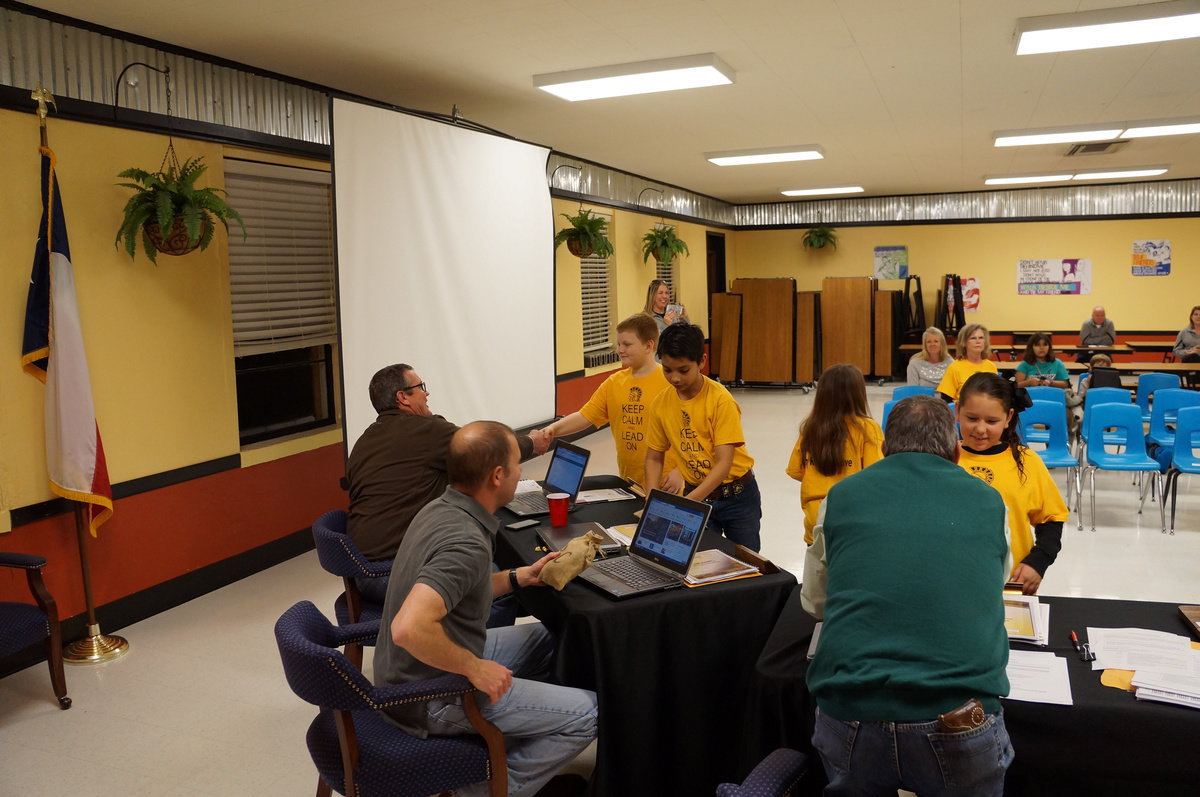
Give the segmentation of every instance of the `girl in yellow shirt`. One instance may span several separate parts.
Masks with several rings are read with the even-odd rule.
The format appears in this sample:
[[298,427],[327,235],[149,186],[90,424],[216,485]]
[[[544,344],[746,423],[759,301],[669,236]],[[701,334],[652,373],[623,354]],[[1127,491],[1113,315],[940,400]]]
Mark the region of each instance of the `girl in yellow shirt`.
[[798,439],[790,457],[786,473],[801,483],[801,501],[804,517],[805,543],[811,545],[820,505],[831,487],[846,476],[859,471],[882,458],[881,448],[883,435],[879,424],[870,417],[863,374],[855,365],[838,364],[824,371],[819,378],[812,411],[800,426]]
[[959,395],[957,413],[962,438],[959,465],[1000,492],[1008,511],[1011,549],[1015,566],[1009,580],[1022,583],[1024,594],[1035,594],[1047,568],[1054,562],[1060,550],[1063,525],[1068,518],[1068,509],[1041,456],[1020,444],[1017,414],[1031,403],[1024,389],[994,374],[979,373],[968,378]]

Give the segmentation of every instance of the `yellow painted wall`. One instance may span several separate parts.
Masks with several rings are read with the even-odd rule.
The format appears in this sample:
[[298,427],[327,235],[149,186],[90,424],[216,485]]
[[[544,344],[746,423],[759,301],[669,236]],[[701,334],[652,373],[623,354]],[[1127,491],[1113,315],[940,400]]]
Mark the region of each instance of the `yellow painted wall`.
[[[928,322],[932,324],[937,281],[948,272],[979,278],[981,293],[980,312],[968,317],[994,329],[1077,329],[1095,304],[1103,305],[1119,330],[1178,330],[1186,324],[1189,309],[1200,302],[1200,269],[1193,267],[1200,252],[1200,218],[1099,221],[1035,222],[837,228],[838,250],[805,251],[800,243],[804,230],[739,231],[731,235],[731,277],[795,277],[799,290],[819,290],[826,276],[870,276],[874,246],[903,245],[909,248],[910,273],[921,276]],[[1092,294],[1076,296],[1021,296],[1016,293],[1016,262],[1021,258],[1091,258],[1093,265]],[[1131,273],[1131,244],[1135,239],[1171,239],[1173,251],[1172,274],[1164,277],[1134,277]],[[880,281],[881,289],[903,289],[903,281]]]
[[[660,220],[660,216],[586,204],[582,207],[614,214],[608,233],[614,246],[613,267],[613,323],[644,309],[647,287],[655,275],[654,261],[643,262],[641,237]],[[556,374],[580,371],[583,365],[579,259],[571,255],[564,244],[555,252],[556,350]],[[684,304],[693,322],[707,329],[708,297],[706,256],[706,231],[716,229],[697,224],[673,221],[678,234],[688,246],[690,254],[682,258],[679,265],[679,285],[675,286],[677,300]],[[576,215],[580,208],[580,202],[553,199],[555,232],[568,224],[559,214]],[[733,260],[728,241],[731,234],[727,232],[727,269]]]
[[[220,227],[209,249],[180,257],[159,256],[156,267],[141,253],[133,260],[112,245],[130,189],[118,187],[117,173],[132,166],[153,170],[161,164],[167,141],[162,135],[49,119],[49,141],[56,154],[93,393],[111,479],[116,483],[239,453],[239,447],[226,236]],[[38,126],[33,114],[0,111],[0,174],[4,174],[0,236],[4,278],[0,293],[0,350],[8,353],[0,374],[0,510],[20,507],[51,499],[46,480],[43,423],[43,386],[20,369],[20,354],[25,302],[40,213]],[[210,167],[200,184],[223,186],[221,145],[178,138],[174,140],[180,161],[200,154]],[[294,440],[283,449],[283,455],[297,451]],[[258,451],[253,461],[271,458],[270,453]],[[327,445],[329,440],[317,437],[311,445]]]

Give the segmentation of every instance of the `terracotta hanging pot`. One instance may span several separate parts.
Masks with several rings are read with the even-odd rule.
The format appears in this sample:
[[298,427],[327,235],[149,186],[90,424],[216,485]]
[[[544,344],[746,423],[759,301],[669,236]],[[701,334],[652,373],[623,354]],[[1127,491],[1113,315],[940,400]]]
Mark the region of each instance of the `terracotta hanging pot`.
[[567,239],[566,243],[568,250],[573,256],[582,258],[584,257],[588,257],[593,253],[593,249],[591,247],[583,248],[580,241],[576,239]]
[[198,248],[210,225],[208,221],[204,220],[200,235],[195,242],[189,242],[186,227],[182,216],[176,216],[173,220],[172,225],[167,236],[163,236],[159,223],[155,220],[147,221],[142,227],[157,251],[168,255],[179,256],[187,254]]

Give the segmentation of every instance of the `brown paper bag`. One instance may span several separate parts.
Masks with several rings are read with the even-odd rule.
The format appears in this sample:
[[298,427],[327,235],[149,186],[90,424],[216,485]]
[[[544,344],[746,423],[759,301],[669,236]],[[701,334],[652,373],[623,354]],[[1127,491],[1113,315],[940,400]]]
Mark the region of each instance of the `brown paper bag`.
[[593,531],[589,531],[584,534],[569,541],[559,556],[545,565],[540,575],[542,581],[560,592],[566,584],[591,564],[597,552],[603,553],[600,546],[605,541],[602,536]]

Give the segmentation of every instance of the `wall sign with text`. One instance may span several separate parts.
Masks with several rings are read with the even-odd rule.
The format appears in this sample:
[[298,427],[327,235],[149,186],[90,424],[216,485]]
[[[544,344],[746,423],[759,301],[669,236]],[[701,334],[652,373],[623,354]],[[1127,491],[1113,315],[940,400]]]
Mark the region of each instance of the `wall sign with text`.
[[1017,292],[1021,295],[1078,295],[1091,293],[1092,271],[1092,261],[1088,259],[1073,259],[1020,259],[1017,264]]
[[1158,240],[1135,240],[1132,245],[1132,276],[1165,276],[1170,274],[1171,266],[1171,245],[1170,240],[1162,239]]

